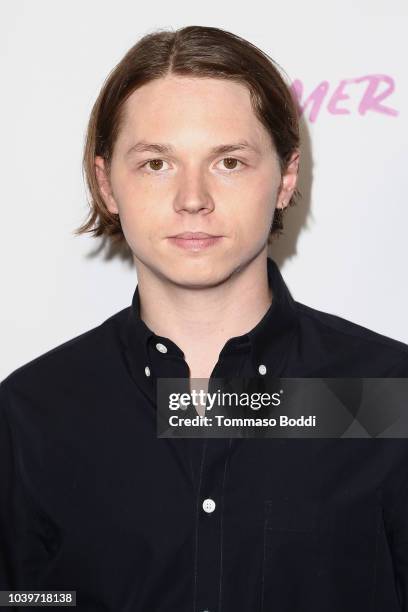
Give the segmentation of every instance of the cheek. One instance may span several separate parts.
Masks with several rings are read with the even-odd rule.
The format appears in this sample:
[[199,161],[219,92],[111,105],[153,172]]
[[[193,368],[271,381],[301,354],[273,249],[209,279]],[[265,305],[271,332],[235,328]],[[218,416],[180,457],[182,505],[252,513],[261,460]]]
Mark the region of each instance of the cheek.
[[156,208],[152,196],[147,189],[130,174],[126,174],[117,178],[116,184],[117,186],[114,192],[120,215],[121,223],[124,230],[130,231],[134,234],[142,233],[153,219],[153,213]]
[[269,188],[260,189],[259,185],[251,189],[245,189],[238,194],[234,207],[236,212],[236,216],[240,226],[244,228],[259,228],[261,232],[263,224],[272,219],[275,205],[276,195],[276,191]]
[[119,167],[121,168],[115,167],[112,172],[112,188],[119,206],[126,213],[129,209],[140,208],[144,202],[148,201],[152,196],[151,192],[146,182],[142,181],[135,170]]
[[140,206],[139,209],[136,205],[129,207],[122,207],[120,215],[121,223],[123,231],[127,240],[130,240],[134,242],[141,243],[149,240],[151,221],[146,212]]

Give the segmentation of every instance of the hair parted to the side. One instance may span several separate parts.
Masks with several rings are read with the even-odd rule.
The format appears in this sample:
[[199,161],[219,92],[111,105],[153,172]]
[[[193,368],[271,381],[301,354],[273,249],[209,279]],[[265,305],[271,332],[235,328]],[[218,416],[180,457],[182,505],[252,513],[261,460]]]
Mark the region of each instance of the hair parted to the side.
[[[73,233],[77,235],[89,232],[95,237],[106,236],[116,245],[126,243],[119,216],[108,211],[99,190],[95,169],[95,156],[102,156],[109,172],[114,146],[123,121],[124,103],[135,90],[153,80],[172,74],[181,76],[222,78],[235,81],[247,86],[255,114],[270,134],[278,156],[281,173],[285,170],[292,154],[300,145],[298,107],[288,86],[277,68],[278,64],[256,46],[235,34],[215,27],[189,26],[174,30],[157,30],[142,37],[124,56],[108,75],[92,109],[86,133],[83,160],[83,171],[89,193],[88,201],[90,208],[87,219]],[[283,218],[286,209],[276,208],[270,232],[270,237],[281,234],[283,229]],[[287,207],[294,205],[301,194],[296,187]]]

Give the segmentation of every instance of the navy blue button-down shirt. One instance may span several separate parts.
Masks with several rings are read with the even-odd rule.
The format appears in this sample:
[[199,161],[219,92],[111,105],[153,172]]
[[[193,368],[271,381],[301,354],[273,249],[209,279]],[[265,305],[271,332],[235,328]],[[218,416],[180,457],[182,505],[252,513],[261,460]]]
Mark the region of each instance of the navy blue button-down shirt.
[[[157,438],[156,428],[156,387],[158,377],[190,377],[183,352],[171,339],[157,335],[140,319],[138,286],[131,305],[94,328],[70,340],[13,371],[0,385],[0,590],[75,590],[79,611],[146,612],[408,612],[408,444],[406,439]],[[262,364],[268,377],[408,377],[408,346],[334,315],[319,311],[294,301],[274,261],[268,257],[267,273],[274,300],[261,321],[244,335],[227,340],[210,377],[259,377]],[[167,351],[156,348],[162,343]]]

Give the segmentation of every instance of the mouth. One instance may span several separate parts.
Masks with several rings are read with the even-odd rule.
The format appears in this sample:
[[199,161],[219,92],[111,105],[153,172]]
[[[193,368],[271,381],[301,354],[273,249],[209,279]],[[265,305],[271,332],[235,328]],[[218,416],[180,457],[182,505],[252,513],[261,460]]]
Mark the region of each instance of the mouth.
[[222,240],[223,236],[212,235],[204,232],[183,232],[168,238],[171,244],[182,249],[196,252],[218,244]]
[[222,236],[220,236],[214,235],[203,232],[183,232],[169,237],[172,238],[179,238],[188,240],[193,239],[200,239],[217,238]]

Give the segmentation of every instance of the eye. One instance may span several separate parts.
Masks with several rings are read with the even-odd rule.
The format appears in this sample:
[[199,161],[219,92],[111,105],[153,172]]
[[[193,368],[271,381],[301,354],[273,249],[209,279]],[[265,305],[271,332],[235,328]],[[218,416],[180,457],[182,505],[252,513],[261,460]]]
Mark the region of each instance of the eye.
[[[244,163],[239,160],[235,158],[229,157],[221,159],[223,160],[220,161],[223,162],[226,167],[226,169],[231,170],[232,170],[236,169],[237,165],[238,164],[245,165]],[[225,163],[226,161],[226,165]]]
[[160,159],[151,159],[144,162],[141,166],[141,168],[147,167],[149,163],[150,165],[150,169],[154,171],[157,171],[163,169],[164,160]]

